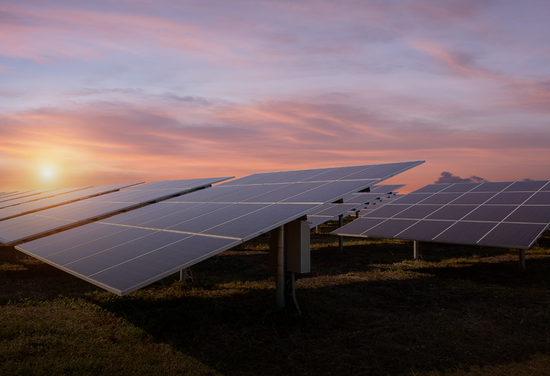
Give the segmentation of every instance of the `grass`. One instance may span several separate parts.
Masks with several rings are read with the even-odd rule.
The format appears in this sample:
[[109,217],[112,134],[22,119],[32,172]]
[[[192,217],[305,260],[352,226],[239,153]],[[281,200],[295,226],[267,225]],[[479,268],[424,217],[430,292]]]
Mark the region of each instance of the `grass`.
[[180,284],[176,275],[164,279],[164,287],[151,286],[124,297],[118,297],[7,247],[0,248],[0,375],[141,375],[341,375],[548,375],[550,363],[550,239],[542,238],[537,246],[527,252],[527,272],[519,272],[517,250],[432,244],[423,244],[424,260],[412,262],[412,243],[403,241],[346,238],[344,251],[338,251],[338,239],[327,235],[331,226],[324,226],[312,236],[312,271],[297,280],[295,292],[304,316],[298,316],[289,298],[287,309],[275,311],[275,279],[269,267],[267,238],[261,237],[194,266],[194,283]]

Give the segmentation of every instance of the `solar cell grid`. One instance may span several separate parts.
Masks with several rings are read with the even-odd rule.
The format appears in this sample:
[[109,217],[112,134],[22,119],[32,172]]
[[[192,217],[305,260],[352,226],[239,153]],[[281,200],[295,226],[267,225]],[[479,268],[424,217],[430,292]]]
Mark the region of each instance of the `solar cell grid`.
[[518,222],[533,223],[550,224],[550,206],[522,206],[517,209],[503,221],[507,222]]
[[[478,244],[517,248],[529,248],[540,234],[550,223],[550,192],[544,191],[550,185],[549,181],[522,181],[520,182],[496,182],[429,185],[401,198],[386,206],[368,213],[362,218],[392,219],[409,217],[421,221],[393,237],[405,239],[465,244]],[[337,235],[342,234],[360,236],[381,236],[370,229],[363,231],[360,225],[355,225],[352,232],[347,226],[332,232]],[[444,206],[424,217],[425,213],[429,211],[428,206],[439,204]],[[396,206],[403,203],[416,203],[405,211],[401,211],[406,205]],[[434,233],[441,229],[445,230],[433,237]]]
[[471,192],[499,192],[503,190],[512,184],[512,182],[485,182],[478,185],[478,186],[471,190]]
[[288,222],[288,218],[297,218],[305,215],[318,205],[313,204],[274,204],[241,217],[236,220],[227,222],[204,232],[204,234],[240,238],[244,241],[259,235]]
[[517,208],[514,206],[504,206],[488,205],[484,205],[478,207],[470,213],[464,218],[465,220],[482,221],[490,221],[499,222],[503,220],[513,212]]
[[462,204],[469,205],[482,204],[486,202],[490,199],[495,196],[496,192],[485,192],[473,193],[471,192],[461,196],[454,200],[452,204]]
[[417,220],[403,219],[397,219],[391,218],[369,229],[370,236],[375,237],[388,238],[392,238],[401,232],[418,222]]
[[439,192],[443,190],[449,186],[445,184],[431,184],[417,190],[411,193],[434,193]]
[[526,249],[531,247],[536,240],[540,237],[547,227],[547,224],[522,224],[500,223],[480,240],[478,243],[481,245],[500,246]]
[[525,205],[550,205],[550,192],[538,192],[531,196],[525,203]]
[[175,225],[169,227],[166,229],[183,232],[201,233],[211,228],[254,212],[266,207],[266,204],[252,204],[242,205],[232,204],[210,213],[195,217],[191,216],[187,217],[187,219]]
[[77,227],[67,231],[66,237],[61,233],[50,236],[60,235],[56,238],[44,241],[45,238],[38,239],[33,242],[27,243],[26,247],[33,251],[33,253],[40,257],[46,258],[50,256],[61,252],[65,252],[77,246],[90,243],[99,240],[99,239],[129,230],[129,228],[120,226],[109,226],[92,223],[86,227]]
[[180,203],[180,205],[163,203],[163,205],[150,205],[133,210],[111,217],[102,220],[102,222],[107,223],[130,225],[138,225],[145,222],[144,218],[147,218],[151,213],[155,212],[155,215],[160,218],[164,216],[167,216],[186,209],[194,207],[201,204],[195,203]]
[[441,191],[445,193],[458,192],[462,193],[470,191],[478,186],[479,186],[479,184],[473,183],[454,183],[456,184],[452,184],[448,187]]
[[459,220],[463,218],[468,214],[474,210],[478,206],[470,205],[447,205],[442,207],[438,210],[426,217],[427,219],[440,220]]
[[321,204],[327,202],[332,202],[343,197],[345,193],[356,191],[361,189],[363,186],[376,183],[377,180],[358,180],[354,181],[336,181],[323,185],[321,185],[308,191],[291,197],[280,202],[295,203],[317,203]]
[[344,167],[331,170],[311,177],[303,180],[304,182],[311,181],[322,181],[347,180],[354,180],[356,175],[358,179],[364,179],[364,175],[360,172],[373,168],[373,166],[353,166],[351,167]]
[[393,163],[368,166],[368,168],[362,170],[352,175],[345,176],[347,177],[345,178],[351,180],[360,178],[361,179],[373,179],[383,177],[389,178],[390,177],[405,171],[413,167],[418,165],[418,162],[401,162],[399,163]]
[[[314,189],[320,187],[325,186],[330,183],[324,182],[300,182],[293,184],[271,184],[258,187],[258,188],[263,187],[267,192],[260,194],[256,194],[256,192],[246,191],[241,194],[237,195],[237,200],[232,202],[253,202],[272,203],[284,201],[305,192],[309,192]],[[249,196],[246,198],[247,193]]]
[[[141,216],[131,223],[135,226],[140,226],[159,229],[165,229],[190,220],[206,215],[212,214],[222,209],[232,206],[230,203],[203,203],[205,204],[200,204],[190,207],[186,207],[178,211],[171,214],[165,215],[165,213],[159,213],[155,212],[150,215]],[[176,204],[176,207],[183,204]]]
[[[134,238],[126,243],[121,244],[117,243],[114,247],[103,251],[92,254],[68,264],[73,271],[85,275],[91,275],[102,271],[111,267],[125,262],[134,258],[142,256],[152,249],[164,247],[190,237],[191,235],[177,233],[157,232],[153,232],[142,237]],[[138,231],[140,229],[132,229],[130,233],[132,236],[134,231]]]
[[392,193],[405,186],[405,185],[401,184],[403,185],[376,185],[372,187],[371,186],[370,192],[373,193]]
[[332,217],[337,216],[341,214],[350,210],[354,209],[356,206],[355,204],[347,204],[344,203],[340,204],[330,204],[329,207],[325,208],[315,213],[315,214],[319,215],[323,215]]
[[[95,194],[110,190],[128,186],[128,184],[115,185],[82,190],[74,193],[81,195],[85,192],[82,200],[69,203],[63,205],[42,210],[36,213],[4,220],[0,224],[10,225],[19,223],[19,218],[27,218],[22,220],[27,224],[25,228],[14,231],[12,227],[4,228],[0,225],[0,235],[4,244],[12,244],[68,226],[73,226],[77,222],[85,222],[133,208],[141,204],[158,200],[176,194],[180,194],[206,184],[217,182],[224,178],[213,178],[209,179],[193,179],[199,186],[177,189],[157,189],[147,190],[142,187],[134,190],[130,189],[123,191],[113,192],[99,196],[86,199],[86,195]],[[170,182],[171,186],[179,185],[189,187],[189,183],[184,180]],[[50,199],[39,200],[52,203],[61,196],[55,196]],[[67,193],[62,196],[69,196],[73,193]],[[39,221],[32,218],[40,218]]]
[[505,192],[510,191],[525,191],[532,192],[537,191],[544,187],[549,182],[543,181],[517,181],[512,184],[505,189],[504,190]]
[[486,202],[486,204],[495,205],[501,205],[505,204],[512,205],[518,205],[523,203],[533,195],[533,192],[500,192]]
[[448,221],[421,220],[403,231],[397,234],[398,237],[408,239],[413,239],[423,241],[430,241],[438,235],[453,225],[454,222]]
[[412,193],[410,194],[401,196],[394,202],[397,204],[415,204],[420,203],[427,198],[432,196],[432,194],[430,193]]
[[401,218],[418,219],[422,219],[436,211],[441,208],[441,206],[435,205],[414,205],[400,212],[393,216],[393,218]]
[[340,228],[338,234],[341,235],[348,235],[361,234],[369,230],[387,220],[387,219],[372,218],[364,217],[359,217],[347,225]]
[[371,214],[374,217],[386,218],[390,218],[403,211],[411,207],[411,205],[400,205],[396,203],[395,204],[391,204],[385,205],[375,211]]
[[335,170],[332,168],[325,168],[327,169],[304,170],[296,172],[296,173],[283,178],[278,179],[273,181],[273,183],[283,183],[302,182],[314,177],[316,177],[329,171]]
[[433,195],[427,198],[422,201],[422,204],[440,204],[438,205],[448,204],[452,202],[459,197],[463,195],[463,193],[449,193],[442,192],[434,194]]

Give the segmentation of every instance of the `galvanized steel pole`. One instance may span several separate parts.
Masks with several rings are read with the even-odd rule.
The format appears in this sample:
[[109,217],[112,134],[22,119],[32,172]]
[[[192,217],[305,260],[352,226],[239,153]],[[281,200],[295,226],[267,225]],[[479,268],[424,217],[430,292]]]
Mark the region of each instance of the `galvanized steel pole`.
[[422,258],[422,254],[419,241],[414,241],[413,244],[413,254],[414,260],[418,260]]
[[520,271],[521,270],[525,270],[525,251],[524,249],[520,249],[519,254]]
[[277,305],[277,309],[285,308],[285,259],[284,236],[284,226],[279,226],[277,233],[278,237],[277,242],[277,274],[276,285]]
[[[343,236],[339,236],[339,250],[342,251],[343,251]],[[339,216],[339,227],[342,227],[343,225],[343,216],[341,213]]]

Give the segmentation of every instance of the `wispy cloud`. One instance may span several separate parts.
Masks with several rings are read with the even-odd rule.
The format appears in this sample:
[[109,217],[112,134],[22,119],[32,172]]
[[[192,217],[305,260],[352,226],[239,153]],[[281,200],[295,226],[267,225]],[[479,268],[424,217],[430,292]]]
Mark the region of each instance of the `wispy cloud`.
[[120,3],[100,0],[92,2],[19,2],[7,0],[0,5],[0,77],[0,161],[3,171],[0,184],[18,188],[33,187],[36,166],[46,163],[61,165],[65,182],[97,183],[123,176],[143,180],[222,175],[239,175],[262,171],[426,159],[406,189],[431,182],[440,171],[454,171],[451,177],[470,176],[472,170],[491,181],[546,177],[549,156],[550,54],[545,37],[550,31],[546,18],[550,5],[543,1],[526,6],[513,1],[446,0],[331,2],[318,0],[262,2],[212,0],[207,2],[140,1]]

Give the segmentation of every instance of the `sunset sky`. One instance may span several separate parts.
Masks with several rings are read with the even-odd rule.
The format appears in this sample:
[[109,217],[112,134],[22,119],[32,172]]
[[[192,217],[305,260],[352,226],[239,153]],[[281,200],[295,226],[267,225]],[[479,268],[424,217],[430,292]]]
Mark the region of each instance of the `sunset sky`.
[[260,172],[422,160],[426,163],[388,182],[407,184],[406,192],[441,179],[482,179],[494,181],[550,178],[550,1],[536,0],[284,1],[129,1],[46,1],[0,1],[0,191],[225,176],[240,176]]

